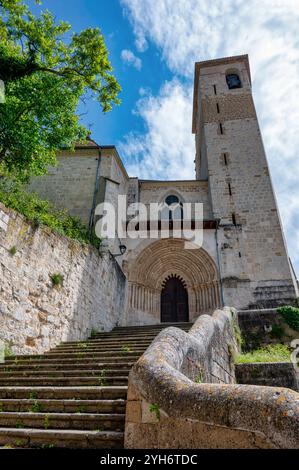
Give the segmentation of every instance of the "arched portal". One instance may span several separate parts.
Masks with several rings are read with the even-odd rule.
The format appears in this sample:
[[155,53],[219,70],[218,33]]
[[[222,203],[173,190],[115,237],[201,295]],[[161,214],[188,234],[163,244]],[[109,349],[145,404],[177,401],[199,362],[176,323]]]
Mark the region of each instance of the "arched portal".
[[170,276],[164,281],[163,286],[161,293],[161,323],[169,322],[167,323],[182,322],[189,322],[188,292],[182,280],[178,277],[174,276]]
[[218,270],[213,259],[203,248],[197,249],[186,249],[184,240],[167,238],[159,240],[152,243],[138,253],[134,252],[127,260],[126,270],[128,281],[128,301],[127,320],[129,324],[132,318],[132,324],[137,321],[144,322],[161,322],[161,293],[165,284],[165,279],[176,277],[184,281],[184,286],[188,295],[189,320],[192,321],[201,314],[210,313],[221,304],[220,298]]

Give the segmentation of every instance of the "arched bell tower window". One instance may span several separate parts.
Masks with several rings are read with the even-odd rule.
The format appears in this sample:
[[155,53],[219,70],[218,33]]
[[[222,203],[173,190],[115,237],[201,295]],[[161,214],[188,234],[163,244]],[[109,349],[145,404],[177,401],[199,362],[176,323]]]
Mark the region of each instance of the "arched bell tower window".
[[183,217],[183,209],[182,204],[177,196],[173,195],[170,195],[166,197],[165,202],[168,206],[172,206],[172,208],[169,212],[169,220],[180,219],[184,218]]
[[239,75],[236,73],[230,73],[226,75],[226,81],[229,89],[233,89],[242,88],[242,84]]

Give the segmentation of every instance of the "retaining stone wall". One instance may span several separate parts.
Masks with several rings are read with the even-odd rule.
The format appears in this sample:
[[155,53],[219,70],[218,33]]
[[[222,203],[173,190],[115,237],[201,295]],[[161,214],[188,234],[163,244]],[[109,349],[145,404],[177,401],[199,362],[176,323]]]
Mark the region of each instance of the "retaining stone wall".
[[[123,312],[125,295],[125,277],[118,264],[106,254],[101,256],[96,249],[59,235],[46,228],[35,228],[22,216],[0,204],[0,340],[4,340],[16,354],[32,354],[41,353],[64,341],[85,340],[90,334],[92,329],[99,330],[110,330],[119,322]],[[57,273],[62,274],[64,278],[62,287],[53,287],[50,276]],[[8,250],[16,246],[16,252],[13,256]]]

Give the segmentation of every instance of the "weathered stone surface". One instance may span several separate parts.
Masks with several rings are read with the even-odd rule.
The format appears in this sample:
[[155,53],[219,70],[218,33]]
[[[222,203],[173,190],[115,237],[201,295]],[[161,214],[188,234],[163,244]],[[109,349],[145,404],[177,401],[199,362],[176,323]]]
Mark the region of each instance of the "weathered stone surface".
[[[233,336],[233,320],[230,308],[223,311],[216,311],[213,317],[203,316],[193,326],[188,334],[171,327],[160,333],[156,339],[132,369],[129,379],[129,386],[134,388],[135,402],[137,393],[143,407],[148,407],[153,403],[164,412],[156,424],[130,422],[130,414],[126,419],[125,446],[129,448],[156,448],[162,445],[171,448],[179,447],[180,438],[186,447],[195,448],[267,448],[271,447],[282,448],[299,448],[299,394],[285,388],[245,385],[218,383],[194,383],[193,369],[183,368],[190,351],[194,358],[202,358],[205,351],[213,350],[223,334],[222,343],[228,347],[229,343],[225,330]],[[181,425],[179,437],[177,435],[175,444],[169,438],[169,430],[174,420],[178,420]],[[192,420],[191,425],[193,439],[186,443],[184,425],[187,420]],[[205,375],[214,368],[214,364],[210,361],[204,370]],[[231,435],[230,443],[225,439]],[[206,429],[206,435],[199,431]],[[229,350],[235,345],[231,344]]]
[[238,383],[243,384],[263,385],[289,388],[298,392],[299,390],[299,386],[296,371],[292,363],[282,362],[278,363],[256,363],[236,364],[236,378]]
[[[125,288],[125,277],[117,263],[111,259],[108,254],[101,256],[95,248],[84,246],[77,242],[56,234],[45,228],[34,229],[23,217],[0,204],[0,212],[6,216],[7,230],[0,230],[0,276],[1,280],[0,293],[0,338],[12,348],[13,352],[29,354],[40,353],[66,340],[82,340],[87,338],[92,330],[111,330],[120,320],[124,310]],[[58,272],[64,276],[63,286],[53,288],[50,276]],[[9,251],[15,245],[17,249],[16,255],[11,255]]]
[[[75,152],[65,151],[59,154],[57,167],[50,169],[47,175],[33,180],[30,187],[59,207],[66,208],[73,214],[88,222],[95,204],[105,201],[118,208],[118,195],[127,196],[127,203],[141,202],[148,209],[151,203],[163,203],[170,194],[176,196],[181,203],[203,203],[203,243],[198,257],[194,252],[190,257],[186,248],[182,253],[177,243],[175,252],[169,249],[169,240],[161,239],[161,252],[154,238],[143,238],[142,229],[132,237],[119,232],[117,237],[107,240],[107,248],[116,253],[119,249],[119,237],[128,250],[119,261],[128,275],[129,281],[123,325],[139,325],[159,323],[161,318],[161,292],[167,276],[177,276],[185,283],[188,294],[189,319],[193,321],[199,314],[208,313],[223,305],[232,305],[238,308],[268,308],[294,301],[299,292],[286,248],[253,99],[248,55],[196,63],[193,117],[193,128],[196,144],[195,166],[196,180],[144,180],[128,176],[115,147],[111,146],[102,147],[91,141],[76,146]],[[229,89],[225,76],[231,73],[238,74],[242,88]],[[0,228],[7,225],[0,215]],[[134,217],[133,212],[127,214],[127,221]],[[153,217],[147,212],[148,222]],[[156,236],[162,238],[161,232]],[[157,275],[153,280],[152,273]]]
[[256,349],[261,346],[279,342],[284,342],[288,344],[294,339],[298,338],[298,333],[290,328],[284,321],[282,316],[277,311],[277,309],[262,309],[258,310],[244,310],[238,312],[238,320],[244,342],[243,349],[246,350]]
[[[275,199],[262,139],[253,101],[248,56],[239,56],[212,61],[196,63],[193,121],[193,131],[196,135],[196,168],[197,178],[208,178],[213,217],[220,220],[218,235],[225,304],[243,308],[264,308],[273,307],[292,300],[299,294],[289,261]],[[228,89],[226,77],[230,72],[238,74],[242,87],[235,89]]]

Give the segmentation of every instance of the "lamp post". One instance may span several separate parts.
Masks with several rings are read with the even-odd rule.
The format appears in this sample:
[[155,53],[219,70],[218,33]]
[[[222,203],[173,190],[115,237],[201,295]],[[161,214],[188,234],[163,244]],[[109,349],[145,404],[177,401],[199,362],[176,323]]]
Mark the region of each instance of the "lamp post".
[[127,249],[128,248],[124,245],[120,244],[119,246],[119,250],[120,252],[115,254],[111,253],[110,254],[113,258],[117,257],[122,256],[124,255]]

